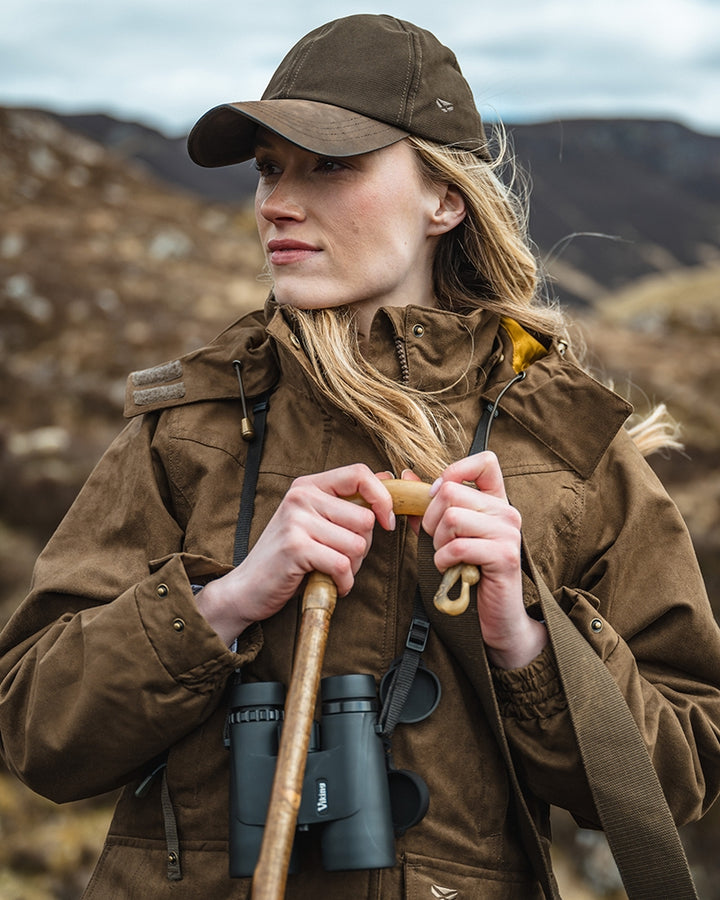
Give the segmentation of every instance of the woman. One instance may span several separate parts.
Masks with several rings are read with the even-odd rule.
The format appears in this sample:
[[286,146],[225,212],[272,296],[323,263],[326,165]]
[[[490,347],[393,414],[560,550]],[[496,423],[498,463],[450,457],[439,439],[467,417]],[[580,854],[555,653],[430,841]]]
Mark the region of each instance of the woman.
[[[587,824],[599,825],[538,599],[546,585],[610,671],[637,722],[673,814],[680,823],[700,816],[717,795],[720,772],[720,641],[684,524],[623,427],[630,407],[583,372],[571,358],[559,314],[540,302],[536,264],[524,238],[522,212],[497,177],[479,115],[453,55],[426,31],[386,16],[351,16],[310,32],[284,59],[260,102],[222,105],[204,115],[189,137],[190,156],[202,166],[226,165],[255,157],[259,174],[255,213],[274,288],[265,310],[242,318],[202,351],[130,377],[126,412],[131,421],[100,463],[39,560],[30,595],[2,636],[2,740],[7,763],[34,789],[60,802],[125,786],[87,897],[246,897],[250,881],[228,877],[228,754],[224,745],[230,675],[239,668],[243,683],[290,682],[303,579],[315,569],[331,576],[339,592],[322,675],[371,674],[378,683],[403,653],[411,626],[423,618],[412,598],[428,554],[441,572],[461,561],[481,568],[471,607],[451,630],[433,612],[422,663],[441,686],[415,724],[402,719],[391,739],[394,765],[416,771],[429,786],[430,810],[394,842],[397,866],[336,872],[322,860],[314,828],[302,850],[301,869],[288,880],[288,896],[541,898],[543,888],[518,817],[513,778],[518,781],[541,845],[548,843],[547,805],[558,804]],[[383,480],[392,472],[434,482],[423,522],[396,519]],[[458,651],[459,633],[479,632],[491,667],[492,685],[478,688],[482,660]],[[254,407],[256,436],[240,434],[245,395]],[[502,739],[492,732],[491,693],[502,717]],[[359,493],[365,507],[344,499]]]

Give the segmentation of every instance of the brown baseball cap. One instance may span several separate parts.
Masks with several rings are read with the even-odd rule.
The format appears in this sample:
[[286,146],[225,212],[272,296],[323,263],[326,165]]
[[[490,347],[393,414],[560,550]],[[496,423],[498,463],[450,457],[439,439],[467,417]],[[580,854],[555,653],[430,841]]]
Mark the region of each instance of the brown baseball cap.
[[429,31],[387,15],[360,15],[340,18],[310,32],[293,47],[281,63],[259,101],[225,103],[210,110],[196,122],[188,138],[188,152],[193,161],[202,166],[215,167],[239,163],[254,157],[255,132],[260,125],[312,152],[341,158],[381,149],[411,134],[440,143],[466,148],[484,158],[489,158],[483,125],[470,88],[461,71],[454,54]]

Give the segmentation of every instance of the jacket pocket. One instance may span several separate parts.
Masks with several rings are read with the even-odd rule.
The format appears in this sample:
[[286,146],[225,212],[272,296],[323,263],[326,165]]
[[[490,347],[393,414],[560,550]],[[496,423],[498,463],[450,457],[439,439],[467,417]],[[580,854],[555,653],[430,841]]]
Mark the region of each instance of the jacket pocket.
[[175,900],[179,897],[188,900],[246,900],[250,893],[250,879],[229,879],[227,864],[227,848],[215,842],[199,842],[183,848],[182,861],[183,877],[182,881],[169,881],[167,877],[167,851],[160,841],[124,840],[109,838],[82,900]]
[[473,867],[448,860],[438,860],[407,853],[404,862],[405,900],[542,900],[542,892],[535,879],[528,879],[526,873]]

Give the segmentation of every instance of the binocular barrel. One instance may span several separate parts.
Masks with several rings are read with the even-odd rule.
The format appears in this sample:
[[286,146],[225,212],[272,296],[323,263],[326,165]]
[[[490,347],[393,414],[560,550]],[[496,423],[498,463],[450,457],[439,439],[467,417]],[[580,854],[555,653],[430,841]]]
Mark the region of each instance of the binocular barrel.
[[[323,866],[328,871],[392,867],[396,862],[389,786],[384,748],[376,729],[378,704],[374,679],[371,675],[353,674],[324,678],[321,684],[322,715],[310,745],[298,819],[298,827],[320,826]],[[249,878],[253,873],[260,851],[277,756],[284,705],[284,686],[276,682],[234,685],[229,722],[231,755],[230,840],[230,876]],[[294,851],[289,871],[297,870],[297,855]]]

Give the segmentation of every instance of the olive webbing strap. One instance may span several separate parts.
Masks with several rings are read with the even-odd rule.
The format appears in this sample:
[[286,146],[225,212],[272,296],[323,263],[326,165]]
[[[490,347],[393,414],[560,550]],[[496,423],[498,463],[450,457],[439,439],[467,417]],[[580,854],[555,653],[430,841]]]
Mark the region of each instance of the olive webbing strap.
[[[523,558],[537,590],[581,757],[598,815],[630,900],[652,900],[662,897],[678,900],[697,900],[698,896],[675,823],[640,732],[620,690],[604,663],[557,603],[536,568],[523,542]],[[482,683],[492,696],[494,702],[483,701],[506,762],[516,797],[525,843],[537,871],[542,875],[542,866],[550,864],[547,855],[537,854],[542,839],[529,812],[514,769],[494,691],[492,678],[484,647],[472,649],[471,657],[480,672]],[[502,395],[525,374],[521,373],[506,385],[494,403],[486,403],[475,433],[471,454],[487,448],[490,431]],[[432,544],[424,543],[425,562],[417,566],[427,568],[432,556]],[[462,628],[456,628],[455,640],[469,641]],[[431,615],[432,625],[442,634],[440,617]],[[479,625],[468,630],[482,643]],[[472,682],[473,675],[460,659]],[[428,602],[433,594],[422,591]],[[528,825],[536,834],[527,836]]]
[[605,665],[558,604],[539,575],[530,557],[525,555],[531,577],[539,591],[540,601],[565,694],[580,753],[598,815],[630,900],[654,900],[661,897],[671,897],[675,900],[697,900],[697,895],[684,850],[668,804],[637,725],[618,686]]
[[[540,600],[583,764],[598,814],[630,900],[654,900],[671,897],[675,900],[699,900],[682,844],[640,732],[619,689],[605,665],[562,610],[526,555],[531,576],[539,591]],[[421,530],[418,558],[418,576],[422,594],[433,629],[450,648],[481,699],[507,768],[524,843],[547,898],[559,898],[546,839],[538,831],[517,776],[506,737],[474,604],[463,615],[453,618],[438,613],[431,603],[439,577],[432,564],[433,550],[430,538]]]

